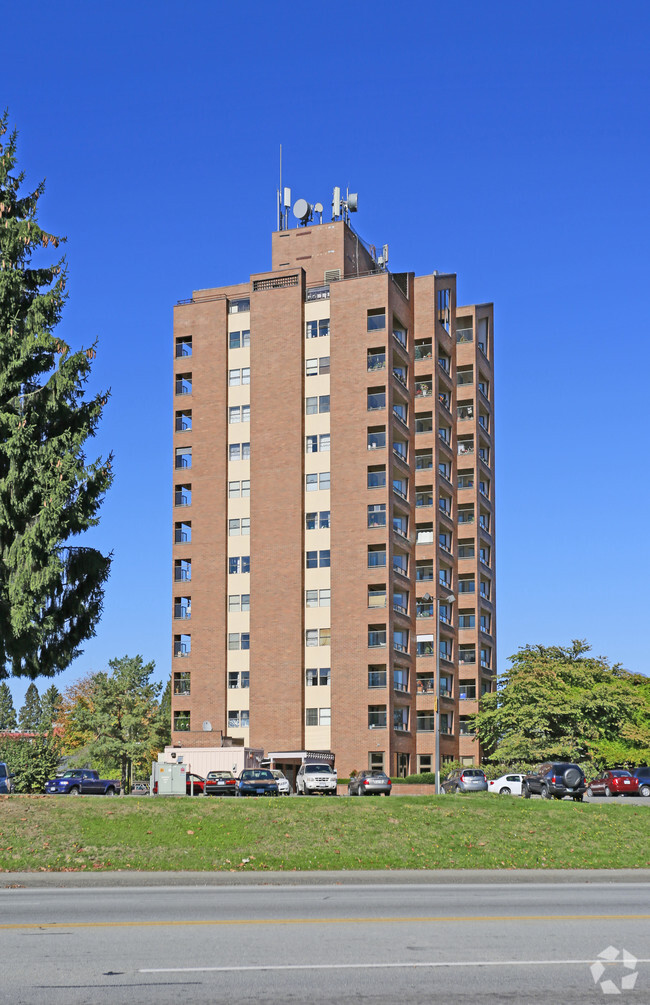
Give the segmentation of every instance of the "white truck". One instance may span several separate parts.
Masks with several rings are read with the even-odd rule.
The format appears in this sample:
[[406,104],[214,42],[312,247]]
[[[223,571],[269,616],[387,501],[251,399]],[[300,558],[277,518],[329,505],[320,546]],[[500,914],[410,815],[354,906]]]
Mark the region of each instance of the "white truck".
[[296,792],[299,796],[303,795],[324,794],[337,796],[337,771],[324,763],[307,762],[300,766],[296,779]]

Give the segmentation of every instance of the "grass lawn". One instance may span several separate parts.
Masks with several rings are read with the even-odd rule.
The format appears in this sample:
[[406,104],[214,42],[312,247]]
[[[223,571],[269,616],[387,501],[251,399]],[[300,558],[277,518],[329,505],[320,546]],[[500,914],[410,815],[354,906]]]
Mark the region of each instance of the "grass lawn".
[[648,839],[649,810],[643,808],[540,801],[475,794],[464,796],[334,799],[127,798],[22,796],[0,797],[0,871],[145,870],[215,870],[228,871],[362,869],[511,868],[641,868],[650,866]]

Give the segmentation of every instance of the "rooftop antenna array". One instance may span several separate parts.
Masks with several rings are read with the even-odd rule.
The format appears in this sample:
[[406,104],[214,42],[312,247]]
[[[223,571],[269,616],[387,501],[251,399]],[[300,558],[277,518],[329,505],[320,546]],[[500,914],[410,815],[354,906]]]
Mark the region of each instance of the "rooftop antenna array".
[[349,223],[349,213],[358,211],[358,193],[350,193],[346,187],[346,195],[345,199],[341,199],[341,191],[340,187],[333,188],[332,209],[332,221],[342,217],[346,223]]

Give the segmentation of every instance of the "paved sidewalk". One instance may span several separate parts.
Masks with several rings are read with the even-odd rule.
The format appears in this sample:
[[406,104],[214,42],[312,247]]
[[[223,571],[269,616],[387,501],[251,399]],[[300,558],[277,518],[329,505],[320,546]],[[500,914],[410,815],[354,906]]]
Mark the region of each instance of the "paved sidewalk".
[[57,872],[20,873],[0,872],[0,889],[38,888],[227,887],[233,886],[388,885],[548,884],[553,883],[580,884],[650,884],[650,869],[592,870],[513,870],[390,870],[254,872],[155,872],[121,871],[61,873]]

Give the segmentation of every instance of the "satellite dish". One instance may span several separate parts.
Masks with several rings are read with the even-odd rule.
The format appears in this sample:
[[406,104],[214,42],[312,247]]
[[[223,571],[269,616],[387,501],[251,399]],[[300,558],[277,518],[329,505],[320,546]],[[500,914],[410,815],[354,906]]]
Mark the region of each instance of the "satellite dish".
[[323,205],[320,203],[315,203],[314,208],[315,212],[322,213],[323,211]]
[[302,222],[305,222],[309,217],[311,210],[309,203],[304,199],[298,199],[295,203],[293,209],[294,216]]
[[358,193],[350,193],[347,197],[347,207],[350,212],[354,212],[358,211]]
[[203,722],[202,727],[203,731],[208,732],[212,731],[212,726],[211,721],[207,720]]

